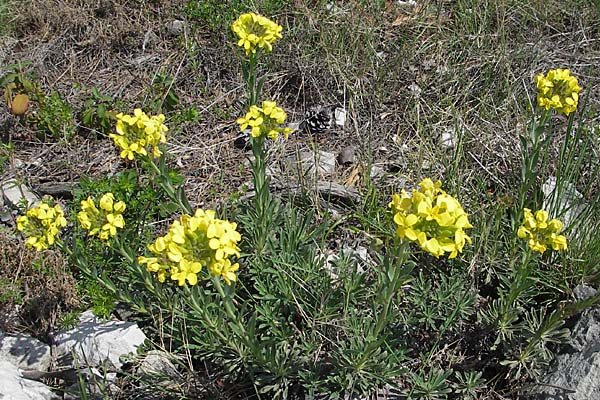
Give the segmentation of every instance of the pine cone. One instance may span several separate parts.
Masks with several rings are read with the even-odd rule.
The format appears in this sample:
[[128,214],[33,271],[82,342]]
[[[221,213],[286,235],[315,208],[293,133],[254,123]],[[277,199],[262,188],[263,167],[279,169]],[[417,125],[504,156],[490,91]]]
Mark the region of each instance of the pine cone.
[[304,131],[310,134],[316,135],[320,134],[324,132],[332,126],[332,113],[330,109],[322,107],[311,109],[305,113],[304,120],[300,124],[300,130]]

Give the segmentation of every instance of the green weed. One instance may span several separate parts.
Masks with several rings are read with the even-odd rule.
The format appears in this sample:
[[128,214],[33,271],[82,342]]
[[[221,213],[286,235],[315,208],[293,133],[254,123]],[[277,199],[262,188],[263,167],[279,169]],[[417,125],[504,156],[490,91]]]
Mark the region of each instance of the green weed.
[[112,128],[113,122],[112,104],[113,100],[111,96],[102,95],[95,86],[91,90],[91,95],[84,103],[84,109],[81,114],[81,119],[84,126],[90,129],[98,130],[106,136]]

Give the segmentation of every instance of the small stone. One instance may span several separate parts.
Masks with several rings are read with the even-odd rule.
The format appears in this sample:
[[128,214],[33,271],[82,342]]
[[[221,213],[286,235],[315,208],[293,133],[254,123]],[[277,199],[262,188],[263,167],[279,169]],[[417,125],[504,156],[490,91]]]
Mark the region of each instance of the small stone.
[[174,20],[170,22],[169,22],[166,27],[169,34],[175,36],[177,36],[183,33],[184,33],[186,25],[184,21],[178,20]]
[[456,145],[457,140],[456,135],[454,129],[448,129],[442,133],[440,142],[441,146],[446,148],[449,149],[454,148]]
[[24,167],[25,165],[25,163],[21,160],[17,158],[14,158],[13,163],[14,167],[18,169]]
[[149,375],[162,376],[172,378],[176,378],[180,375],[172,361],[175,357],[166,352],[158,350],[153,350],[148,352],[138,367],[138,373],[145,375]]
[[335,124],[339,126],[344,127],[345,125],[347,115],[347,111],[343,108],[337,108],[334,110],[334,114]]
[[418,98],[421,94],[422,93],[422,89],[414,82],[409,85],[409,89],[412,95]]
[[582,284],[580,284],[574,288],[573,293],[575,297],[578,301],[582,301],[592,297],[596,295],[597,294],[597,290],[592,287]]
[[35,186],[35,190],[42,195],[49,195],[55,198],[69,199],[73,199],[73,191],[76,187],[76,183],[72,182],[47,182],[45,183],[41,183]]
[[339,164],[342,165],[346,165],[354,163],[355,157],[355,148],[352,146],[348,146],[343,149],[342,149],[338,155],[337,159]]
[[370,174],[370,178],[373,179],[379,178],[383,176],[385,174],[385,170],[382,168],[378,166],[372,165],[371,167]]
[[334,172],[336,163],[336,156],[332,153],[321,151],[317,151],[316,153],[310,152],[302,152],[299,154],[289,157],[288,160],[294,169],[303,175],[307,175],[315,173],[315,169],[319,175],[330,174]]

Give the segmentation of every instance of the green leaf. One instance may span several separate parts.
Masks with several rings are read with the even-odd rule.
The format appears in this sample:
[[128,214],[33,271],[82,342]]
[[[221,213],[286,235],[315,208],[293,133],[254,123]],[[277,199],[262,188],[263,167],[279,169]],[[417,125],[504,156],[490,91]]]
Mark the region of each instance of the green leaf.
[[179,211],[179,206],[177,203],[173,202],[167,202],[160,205],[160,213],[162,217],[166,217]]

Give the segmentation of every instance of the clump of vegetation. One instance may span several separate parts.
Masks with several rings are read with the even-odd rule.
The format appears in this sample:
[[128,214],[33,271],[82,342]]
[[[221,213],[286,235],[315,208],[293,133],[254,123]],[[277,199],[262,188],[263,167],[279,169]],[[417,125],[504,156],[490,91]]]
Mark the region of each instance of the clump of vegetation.
[[91,88],[91,96],[86,99],[84,103],[83,110],[81,114],[81,119],[84,126],[90,129],[98,129],[102,134],[107,135],[112,128],[113,122],[113,112],[111,112],[113,100],[111,96],[102,95],[96,87]]
[[0,321],[0,327],[4,332],[23,331],[45,340],[65,314],[78,309],[81,305],[76,289],[77,284],[65,258],[58,250],[52,250],[39,253],[31,249],[23,247],[17,237],[5,231],[0,231],[0,274],[2,278],[0,282],[0,306],[2,317]]
[[[387,388],[409,398],[485,398],[488,393],[512,391],[525,381],[536,378],[552,359],[555,346],[566,339],[565,321],[584,308],[599,302],[599,296],[578,303],[565,296],[576,284],[597,276],[598,242],[598,193],[587,189],[585,211],[568,215],[573,205],[560,201],[570,184],[579,184],[585,170],[600,168],[592,160],[579,158],[580,150],[596,143],[582,118],[579,80],[564,68],[536,77],[537,98],[528,128],[521,134],[521,168],[505,202],[495,197],[482,198],[479,206],[465,200],[458,186],[427,177],[418,178],[418,187],[401,189],[398,193],[385,193],[371,185],[369,198],[354,212],[339,220],[300,206],[292,197],[275,197],[270,190],[267,143],[294,133],[286,126],[287,112],[262,91],[267,77],[261,73],[265,58],[283,37],[282,26],[259,14],[243,13],[232,25],[240,51],[246,96],[245,108],[237,122],[241,131],[249,130],[254,197],[212,210],[191,207],[181,176],[167,164],[165,144],[169,133],[165,117],[135,109],[132,115],[117,113],[115,131],[109,135],[128,169],[107,180],[85,180],[71,205],[74,237],[63,236],[62,210],[48,201],[30,210],[18,222],[27,235],[26,244],[42,251],[55,243],[77,267],[100,313],[110,313],[110,303],[123,302],[151,321],[162,321],[169,315],[168,330],[158,322],[150,329],[169,332],[169,348],[190,354],[194,362],[208,367],[223,386],[205,388],[216,397],[233,388],[245,397],[294,398],[322,396],[337,398],[359,394],[371,395]],[[336,236],[360,233],[372,239],[368,261],[341,252],[333,268],[324,255]],[[561,156],[553,171],[557,183],[550,202],[538,185],[549,175],[551,145],[559,140]],[[557,139],[556,113],[568,118],[565,135]],[[458,146],[449,171],[459,172],[464,149]]]
[[37,83],[34,75],[26,71],[25,67],[31,63],[25,62],[10,66],[10,72],[3,76],[0,82],[0,86],[4,88],[4,97],[11,113],[32,124],[36,125],[38,137],[69,140],[74,136],[75,132],[74,118],[71,106],[64,100],[58,92],[44,93]]

